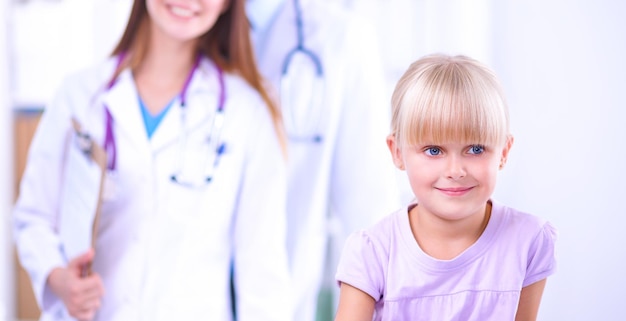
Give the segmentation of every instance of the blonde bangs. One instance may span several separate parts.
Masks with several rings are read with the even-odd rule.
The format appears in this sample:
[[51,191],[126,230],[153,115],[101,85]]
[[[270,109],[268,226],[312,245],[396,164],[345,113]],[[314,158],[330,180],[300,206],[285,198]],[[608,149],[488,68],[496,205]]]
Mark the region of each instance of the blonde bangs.
[[400,144],[409,145],[424,144],[442,144],[450,142],[457,142],[470,144],[499,145],[504,143],[509,132],[508,113],[501,89],[495,77],[488,69],[474,61],[464,57],[431,56],[422,59],[412,65],[398,83],[392,99],[392,130]]

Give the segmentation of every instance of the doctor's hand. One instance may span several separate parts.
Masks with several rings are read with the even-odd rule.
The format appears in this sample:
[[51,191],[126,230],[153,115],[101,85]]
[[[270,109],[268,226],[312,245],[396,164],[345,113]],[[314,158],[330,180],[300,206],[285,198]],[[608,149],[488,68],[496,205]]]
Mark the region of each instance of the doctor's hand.
[[82,276],[83,269],[92,262],[94,255],[94,251],[90,250],[71,260],[66,268],[54,268],[49,275],[47,282],[49,287],[56,295],[60,297],[71,316],[81,321],[87,321],[92,320],[100,306],[102,297],[104,293],[104,288],[100,276],[94,273],[87,276]]

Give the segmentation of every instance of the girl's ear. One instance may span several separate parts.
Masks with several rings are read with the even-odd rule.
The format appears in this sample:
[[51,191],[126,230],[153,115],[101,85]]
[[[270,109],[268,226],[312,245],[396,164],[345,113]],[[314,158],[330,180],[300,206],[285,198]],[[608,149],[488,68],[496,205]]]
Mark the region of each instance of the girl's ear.
[[514,142],[514,137],[511,135],[509,135],[502,150],[502,153],[500,162],[499,169],[503,169],[507,161],[508,156],[511,148]]
[[391,135],[388,135],[386,140],[388,148],[389,148],[395,166],[401,170],[405,169],[404,161],[403,161],[401,149],[398,144],[394,134],[389,134]]

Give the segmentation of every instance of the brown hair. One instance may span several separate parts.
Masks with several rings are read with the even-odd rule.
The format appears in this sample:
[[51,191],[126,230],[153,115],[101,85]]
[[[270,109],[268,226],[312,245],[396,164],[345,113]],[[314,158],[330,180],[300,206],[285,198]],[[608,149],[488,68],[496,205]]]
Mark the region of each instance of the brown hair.
[[[249,34],[250,27],[245,13],[244,0],[227,0],[228,8],[221,14],[211,29],[201,36],[197,46],[200,54],[210,58],[222,69],[227,72],[231,72],[240,75],[252,87],[257,91],[268,106],[284,155],[286,155],[286,136],[283,126],[281,112],[276,102],[272,100],[264,85],[264,81],[257,67]],[[125,59],[114,73],[115,78],[126,67],[134,68],[138,67],[146,53],[148,41],[149,27],[149,17],[145,0],[135,0],[133,4],[127,25],[122,37],[112,53],[113,56],[128,52],[132,52],[129,59]]]

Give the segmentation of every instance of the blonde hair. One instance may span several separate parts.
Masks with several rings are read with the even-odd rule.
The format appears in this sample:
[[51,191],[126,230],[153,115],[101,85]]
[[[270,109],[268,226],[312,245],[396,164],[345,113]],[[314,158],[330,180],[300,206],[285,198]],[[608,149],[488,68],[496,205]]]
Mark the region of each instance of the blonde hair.
[[395,138],[399,146],[425,143],[442,144],[448,142],[474,143],[489,145],[499,145],[504,144],[509,134],[509,119],[508,110],[501,85],[493,72],[480,62],[465,56],[450,56],[437,54],[423,57],[410,65],[395,87],[392,97],[392,114],[391,133]]

